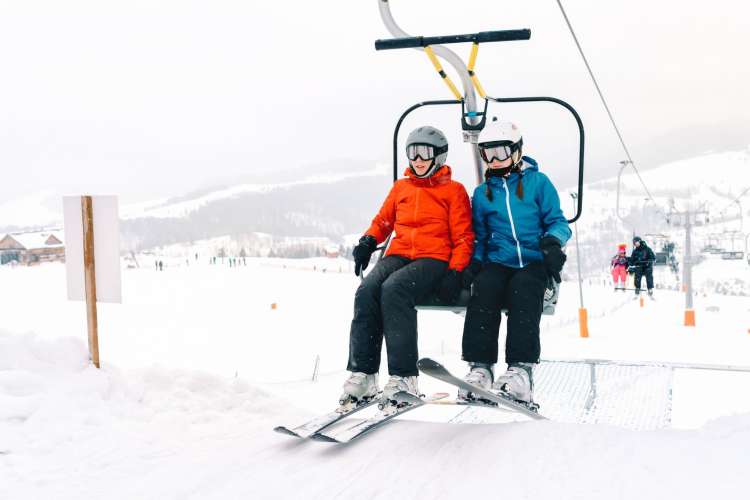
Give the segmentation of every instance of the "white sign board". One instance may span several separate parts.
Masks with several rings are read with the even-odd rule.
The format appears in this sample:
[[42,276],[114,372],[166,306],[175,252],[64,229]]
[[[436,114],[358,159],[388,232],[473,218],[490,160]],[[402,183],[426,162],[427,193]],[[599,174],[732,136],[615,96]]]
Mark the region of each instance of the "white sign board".
[[[121,303],[120,249],[118,204],[116,196],[92,196],[96,285],[97,302]],[[63,201],[66,266],[68,299],[85,301],[83,235],[81,196],[64,196]]]

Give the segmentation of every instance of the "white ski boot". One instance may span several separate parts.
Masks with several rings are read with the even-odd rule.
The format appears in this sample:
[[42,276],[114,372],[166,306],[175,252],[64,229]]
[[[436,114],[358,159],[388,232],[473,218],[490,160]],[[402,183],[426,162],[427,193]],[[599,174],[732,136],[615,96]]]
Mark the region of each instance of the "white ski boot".
[[503,395],[507,396],[527,406],[534,405],[533,398],[533,369],[536,364],[528,363],[511,363],[508,368],[505,374],[499,376],[491,388],[498,391]]
[[356,403],[370,399],[376,396],[379,392],[378,381],[378,373],[372,374],[367,374],[360,372],[352,372],[349,377],[345,382],[343,386],[344,391],[339,401],[341,405]]
[[[486,390],[490,390],[493,382],[493,370],[491,364],[479,363],[469,363],[470,369],[469,373],[465,376],[463,380],[468,383]],[[464,389],[459,389],[458,392],[457,399],[461,401],[468,401],[476,399],[472,393]]]
[[648,295],[651,300],[655,300],[654,297],[653,292],[653,288],[649,289],[648,290]]
[[395,375],[391,375],[387,383],[384,388],[380,405],[381,409],[389,404],[399,404],[394,399],[394,395],[399,392],[407,392],[421,399],[422,396],[418,388],[418,376],[411,376],[403,377]]

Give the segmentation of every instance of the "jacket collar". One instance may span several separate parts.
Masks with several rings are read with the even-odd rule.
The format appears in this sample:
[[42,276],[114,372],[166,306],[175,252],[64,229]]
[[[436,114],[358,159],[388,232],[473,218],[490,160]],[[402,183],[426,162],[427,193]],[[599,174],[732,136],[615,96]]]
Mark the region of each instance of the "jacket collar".
[[444,184],[450,181],[452,172],[450,167],[444,164],[435,172],[430,177],[422,178],[417,177],[413,172],[410,167],[406,168],[404,175],[408,178],[410,182],[417,186],[426,187]]
[[539,169],[537,162],[532,158],[527,156],[523,156],[520,171],[511,173],[507,178],[499,177],[489,177],[486,182],[487,182],[491,185],[502,185],[503,179],[509,184],[515,183],[520,178],[528,171],[538,171]]

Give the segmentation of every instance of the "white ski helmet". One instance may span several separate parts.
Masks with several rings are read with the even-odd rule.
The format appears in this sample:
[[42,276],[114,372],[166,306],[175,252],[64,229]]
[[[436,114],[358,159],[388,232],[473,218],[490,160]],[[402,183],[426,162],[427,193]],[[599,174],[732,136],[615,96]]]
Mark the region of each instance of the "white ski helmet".
[[446,136],[439,130],[431,126],[421,126],[411,132],[407,138],[406,147],[407,158],[411,161],[418,157],[423,160],[433,160],[430,168],[422,175],[418,175],[410,163],[411,171],[418,177],[425,178],[430,176],[440,168],[445,162],[447,158],[448,146],[448,142]]
[[492,121],[486,125],[479,135],[478,140],[478,145],[480,154],[483,160],[488,164],[496,158],[502,161],[508,158],[512,158],[512,163],[511,168],[514,168],[521,164],[523,140],[520,130],[514,123],[506,121],[499,121],[494,116]]

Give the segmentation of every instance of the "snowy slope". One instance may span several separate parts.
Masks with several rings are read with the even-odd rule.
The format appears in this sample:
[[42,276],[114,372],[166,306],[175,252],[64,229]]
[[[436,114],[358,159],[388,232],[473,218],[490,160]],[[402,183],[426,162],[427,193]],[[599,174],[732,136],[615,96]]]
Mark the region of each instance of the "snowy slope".
[[[693,254],[697,255],[703,247],[713,241],[731,250],[730,231],[747,232],[750,226],[742,223],[750,218],[750,191],[740,198],[740,205],[731,201],[743,193],[750,185],[747,173],[750,166],[750,148],[742,151],[705,154],[699,157],[666,164],[640,174],[656,202],[647,199],[647,195],[636,175],[630,168],[624,170],[620,186],[619,218],[617,210],[617,177],[588,184],[584,192],[584,214],[578,225],[584,275],[595,276],[608,266],[609,259],[617,252],[617,243],[627,243],[629,252],[633,234],[644,237],[654,249],[658,250],[653,233],[664,234],[675,244],[678,260],[683,261],[685,232],[682,227],[667,224],[666,215],[672,205],[678,211],[702,208],[708,212],[710,224],[693,228]],[[572,203],[566,191],[561,190],[562,205],[569,215]],[[575,259],[575,244],[571,239],[566,251],[571,259]],[[744,237],[737,236],[734,243],[737,250],[744,250]],[[740,218],[740,206],[744,215]]]
[[578,426],[549,422],[464,425],[410,421],[396,422],[348,447],[298,441],[270,432],[272,423],[306,415],[240,380],[226,380],[198,372],[155,369],[137,371],[97,370],[86,367],[83,342],[44,341],[30,337],[2,335],[1,390],[4,406],[23,400],[0,415],[0,497],[7,498],[217,499],[442,498],[622,498],[665,499],[742,498],[747,488],[745,452],[750,442],[750,416],[724,418],[698,431],[661,431],[642,434],[603,426]]

